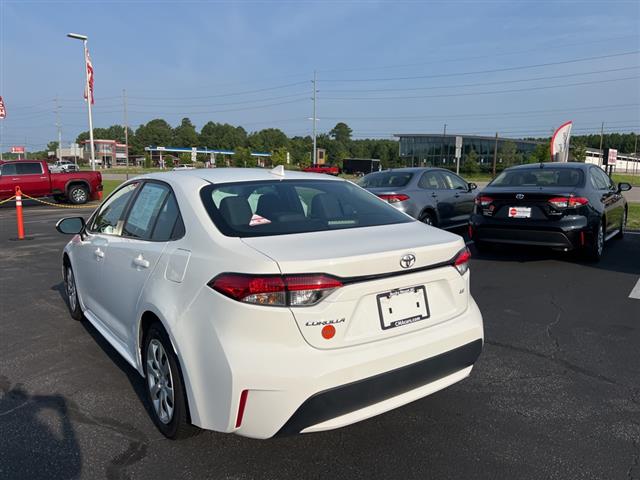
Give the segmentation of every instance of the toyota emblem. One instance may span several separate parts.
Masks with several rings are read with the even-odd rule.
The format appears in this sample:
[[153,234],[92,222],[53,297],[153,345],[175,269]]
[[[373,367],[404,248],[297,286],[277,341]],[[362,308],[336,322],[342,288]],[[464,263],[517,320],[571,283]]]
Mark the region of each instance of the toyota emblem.
[[520,200],[524,199],[524,194],[518,193],[520,194],[516,194],[516,199]]
[[416,259],[415,255],[411,254],[405,254],[407,255],[402,256],[400,260],[400,264],[402,268],[408,268],[412,267],[415,263]]

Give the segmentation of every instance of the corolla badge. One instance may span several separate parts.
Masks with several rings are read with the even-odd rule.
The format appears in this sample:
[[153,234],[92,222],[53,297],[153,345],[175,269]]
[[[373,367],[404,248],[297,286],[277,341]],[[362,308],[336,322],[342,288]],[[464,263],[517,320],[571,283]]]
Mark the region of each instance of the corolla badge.
[[516,194],[515,198],[519,200],[525,199],[524,198],[524,194],[518,193],[520,194]]
[[409,268],[415,264],[416,259],[415,255],[411,254],[407,254],[402,256],[400,260],[400,264],[402,268]]

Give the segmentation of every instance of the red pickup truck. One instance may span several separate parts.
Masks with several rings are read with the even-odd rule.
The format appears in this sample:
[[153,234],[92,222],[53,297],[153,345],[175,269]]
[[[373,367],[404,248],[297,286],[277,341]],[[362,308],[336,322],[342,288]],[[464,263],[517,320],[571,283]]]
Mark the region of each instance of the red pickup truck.
[[323,173],[337,176],[340,172],[339,166],[324,164],[316,164],[302,169],[304,172],[319,173]]
[[52,173],[46,161],[36,160],[19,160],[0,163],[0,200],[9,198],[15,194],[15,187],[19,185],[22,192],[33,197],[52,196],[57,202],[68,201],[73,204],[83,204],[90,200],[98,199],[103,188],[102,183],[102,177],[100,172],[86,172]]

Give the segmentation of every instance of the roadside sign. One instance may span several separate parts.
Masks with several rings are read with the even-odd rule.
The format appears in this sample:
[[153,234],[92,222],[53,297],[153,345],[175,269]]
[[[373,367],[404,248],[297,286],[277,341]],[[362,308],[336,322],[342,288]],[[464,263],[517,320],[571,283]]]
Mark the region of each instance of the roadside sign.
[[603,161],[605,165],[615,165],[617,158],[617,149],[607,148],[605,148],[603,154]]
[[23,146],[12,146],[10,150],[10,153],[15,154],[24,154],[25,152],[25,147]]
[[194,163],[196,162],[197,158],[197,147],[192,147],[191,156],[191,162]]
[[461,157],[462,141],[463,140],[461,136],[456,136],[455,139],[455,158],[459,158],[458,159]]

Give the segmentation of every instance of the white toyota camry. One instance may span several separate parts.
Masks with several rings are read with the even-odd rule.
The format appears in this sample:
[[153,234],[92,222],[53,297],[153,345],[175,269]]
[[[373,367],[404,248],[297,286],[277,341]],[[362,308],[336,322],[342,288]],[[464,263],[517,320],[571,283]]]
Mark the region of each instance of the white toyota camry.
[[469,291],[469,252],[460,236],[422,224],[350,182],[328,175],[286,172],[281,167],[273,170],[220,168],[148,175],[125,182],[85,221],[78,216],[59,220],[57,230],[74,236],[63,250],[63,272],[71,315],[79,321],[84,316],[144,378],[154,423],[169,438],[186,437],[201,428],[259,438],[332,429],[357,422],[426,396],[468,377],[483,345],[482,317]]

